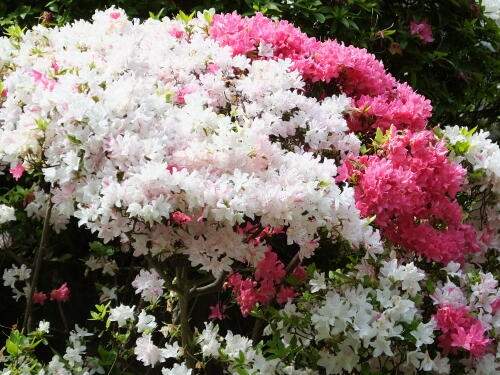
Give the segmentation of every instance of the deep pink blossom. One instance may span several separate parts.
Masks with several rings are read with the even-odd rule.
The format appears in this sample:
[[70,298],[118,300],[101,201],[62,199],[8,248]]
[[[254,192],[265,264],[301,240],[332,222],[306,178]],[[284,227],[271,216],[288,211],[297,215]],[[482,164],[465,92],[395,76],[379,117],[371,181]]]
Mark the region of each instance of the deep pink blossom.
[[55,73],[58,73],[59,69],[60,69],[56,61],[54,59],[51,63],[51,66]]
[[43,305],[47,299],[48,298],[46,294],[42,292],[36,292],[38,293],[34,293],[32,299],[33,303],[36,304]]
[[303,280],[306,278],[307,274],[305,266],[299,265],[294,269],[294,270],[292,274],[295,278],[299,280]]
[[172,174],[176,171],[181,171],[179,170],[185,169],[174,163],[170,164],[168,164],[166,168],[170,173],[171,174]]
[[278,258],[276,253],[271,251],[267,251],[264,258],[257,264],[256,270],[253,278],[251,277],[244,279],[240,274],[234,273],[229,276],[226,285],[232,289],[243,316],[247,316],[257,303],[268,304],[274,297],[280,303],[284,303],[297,295],[294,289],[281,284],[286,273],[284,265]]
[[434,41],[434,39],[432,35],[432,28],[425,20],[420,23],[415,23],[417,22],[413,21],[410,23],[410,32],[414,35],[418,36],[423,44],[429,43]]
[[50,294],[50,299],[53,300],[62,302],[66,302],[69,298],[70,291],[67,285],[67,283],[64,283],[57,289],[52,290]]
[[445,144],[430,131],[410,132],[396,132],[393,127],[390,139],[382,145],[376,155],[358,157],[355,164],[347,161],[343,168],[347,168],[352,180],[356,181],[355,192],[356,205],[364,217],[375,217],[375,222],[386,237],[394,243],[424,256],[428,259],[445,263],[452,261],[463,263],[465,254],[480,251],[474,228],[470,225],[462,223],[464,215],[455,197],[462,184],[466,171],[460,166],[449,161]]
[[178,39],[182,37],[184,34],[185,33],[181,30],[175,27],[171,29],[168,32],[170,35]]
[[210,314],[207,318],[211,320],[216,319],[223,320],[224,318],[224,312],[226,308],[226,306],[220,303],[218,303],[214,305],[209,307],[210,309]]
[[182,226],[192,221],[192,218],[185,214],[179,211],[176,211],[171,214],[171,219],[177,224],[181,226]]
[[281,304],[285,303],[289,300],[294,298],[299,295],[298,294],[293,287],[283,286],[283,284],[280,288],[279,292],[277,294],[277,302]]
[[436,322],[436,327],[441,330],[442,334],[438,337],[439,343],[439,347],[443,350],[444,354],[452,353],[457,354],[457,348],[462,348],[470,352],[471,356],[477,358],[481,358],[487,349],[489,344],[493,340],[487,337],[486,329],[479,320],[471,316],[468,310],[465,306],[455,307],[451,305],[442,305],[433,317]]
[[17,164],[14,168],[10,168],[9,172],[10,172],[16,181],[19,180],[25,171],[26,170],[24,166],[21,164]]

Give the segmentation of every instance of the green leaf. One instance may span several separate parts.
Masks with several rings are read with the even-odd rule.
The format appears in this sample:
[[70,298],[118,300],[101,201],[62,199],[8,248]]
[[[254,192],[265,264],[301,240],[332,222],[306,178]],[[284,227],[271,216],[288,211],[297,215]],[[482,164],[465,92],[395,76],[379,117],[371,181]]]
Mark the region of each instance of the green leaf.
[[326,19],[324,15],[321,13],[314,13],[316,20],[320,23],[324,23]]
[[7,339],[6,342],[6,349],[9,354],[15,356],[19,354],[20,352],[20,351],[17,345],[9,339]]
[[203,16],[207,22],[208,24],[212,23],[212,20],[213,18],[211,13],[207,11],[206,10],[203,14]]
[[382,128],[377,128],[376,131],[376,135],[374,139],[375,142],[379,144],[380,144],[384,143],[385,139],[385,138],[381,129]]
[[195,12],[190,13],[192,14],[186,15],[183,11],[179,11],[179,13],[176,18],[182,21],[187,24],[188,23],[192,20],[195,14]]
[[76,145],[81,145],[82,143],[82,141],[81,141],[74,136],[70,135],[67,136],[67,137],[69,141]]

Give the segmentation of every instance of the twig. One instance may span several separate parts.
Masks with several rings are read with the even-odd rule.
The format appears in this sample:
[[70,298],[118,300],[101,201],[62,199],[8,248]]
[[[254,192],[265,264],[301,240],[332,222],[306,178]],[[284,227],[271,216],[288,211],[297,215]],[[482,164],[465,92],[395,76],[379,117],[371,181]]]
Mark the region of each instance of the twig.
[[14,261],[20,265],[29,263],[24,259],[24,258],[18,255],[9,249],[3,249],[2,251],[9,257],[14,260]]
[[51,195],[49,195],[49,199],[48,208],[44,219],[42,233],[39,246],[36,255],[34,263],[34,271],[30,283],[29,293],[27,297],[27,303],[23,323],[23,331],[29,332],[31,327],[31,323],[33,304],[33,296],[35,292],[40,272],[43,255],[43,251],[45,248],[49,230],[49,226],[50,220],[53,204],[51,199]]
[[297,252],[294,256],[290,262],[285,269],[286,273],[285,277],[286,276],[293,272],[295,269],[299,264],[301,259],[300,258],[300,252]]
[[62,303],[61,301],[57,301],[59,313],[60,313],[61,319],[62,320],[65,331],[66,334],[69,331],[67,321],[63,310]]
[[223,273],[221,273],[217,279],[216,279],[211,283],[202,287],[194,287],[190,289],[189,294],[191,298],[212,293],[217,291],[222,285],[226,275],[223,271]]

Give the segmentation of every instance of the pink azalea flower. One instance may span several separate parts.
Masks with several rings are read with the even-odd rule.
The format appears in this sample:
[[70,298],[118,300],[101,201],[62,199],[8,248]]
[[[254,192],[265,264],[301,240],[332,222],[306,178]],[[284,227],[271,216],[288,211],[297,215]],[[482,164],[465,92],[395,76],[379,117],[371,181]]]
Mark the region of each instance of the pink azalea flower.
[[470,352],[471,356],[477,358],[481,358],[486,351],[489,343],[493,340],[487,337],[487,330],[477,318],[471,317],[468,310],[464,305],[457,308],[450,305],[442,305],[433,317],[435,319],[437,328],[441,330],[442,334],[438,337],[439,343],[439,347],[443,349],[444,354],[453,353],[457,352],[456,348],[462,348]]
[[226,308],[226,306],[220,303],[218,303],[214,305],[209,307],[211,312],[209,316],[208,315],[208,319],[212,320],[215,319],[223,320],[224,318],[224,312]]
[[420,22],[422,23],[417,23],[413,21],[410,24],[410,32],[414,35],[418,36],[423,44],[429,43],[434,41],[434,38],[432,36],[432,29],[430,25],[425,21]]
[[293,287],[287,287],[282,285],[279,292],[277,294],[277,302],[281,304],[285,303],[289,300],[294,298],[299,295],[298,294],[294,289]]
[[57,73],[59,70],[60,69],[56,61],[54,59],[51,63],[51,66],[55,73]]
[[191,93],[195,92],[195,89],[192,87],[188,86],[184,86],[178,91],[177,96],[177,101],[182,104],[186,103],[185,102],[185,95],[191,94]]
[[32,69],[32,75],[35,81],[35,82],[39,83],[43,85],[45,89],[47,89],[52,92],[57,82],[56,80],[48,78],[49,77],[45,74],[40,72],[34,69]]
[[491,304],[492,310],[492,314],[496,314],[496,312],[500,310],[500,298],[495,299]]
[[10,168],[10,172],[16,181],[20,179],[26,169],[25,168],[22,164],[17,164],[14,168]]
[[181,30],[175,27],[171,29],[168,32],[170,35],[178,39],[182,37],[184,34],[185,33]]
[[307,275],[305,266],[299,265],[294,269],[294,270],[292,274],[296,279],[301,280],[305,279]]
[[209,74],[213,74],[217,72],[220,68],[217,64],[211,63],[207,65],[207,73]]
[[67,285],[67,283],[64,283],[57,289],[52,290],[50,294],[50,299],[56,301],[65,302],[70,299],[69,298],[70,291]]
[[176,171],[181,171],[179,170],[185,169],[174,163],[170,164],[168,164],[166,169],[172,174]]
[[42,292],[37,292],[36,294],[35,292],[32,298],[33,303],[36,304],[43,305],[47,299],[48,298],[46,294]]
[[176,211],[171,214],[171,216],[172,220],[177,224],[181,226],[182,226],[192,221],[192,218],[185,214],[179,211]]

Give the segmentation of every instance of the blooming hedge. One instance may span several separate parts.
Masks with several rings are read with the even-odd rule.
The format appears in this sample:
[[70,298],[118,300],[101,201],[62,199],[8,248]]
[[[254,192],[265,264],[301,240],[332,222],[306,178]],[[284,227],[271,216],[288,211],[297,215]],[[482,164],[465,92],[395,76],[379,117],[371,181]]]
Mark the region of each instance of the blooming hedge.
[[[431,102],[386,72],[382,63],[366,51],[331,40],[312,39],[286,21],[274,21],[260,14],[253,17],[209,12],[148,21],[129,20],[123,10],[112,8],[94,13],[92,22],[79,21],[60,27],[37,26],[25,33],[20,29],[1,39],[0,169],[13,188],[0,197],[1,249],[19,264],[4,270],[4,286],[11,288],[22,315],[6,340],[3,374],[138,373],[151,366],[164,374],[215,373],[263,374],[420,373],[496,373],[499,367],[500,293],[497,289],[500,218],[500,148],[489,140],[487,132],[454,127],[428,129]],[[96,306],[83,318],[75,314],[69,342],[48,359],[41,348],[52,329],[70,331],[64,307],[80,295],[73,285],[84,273],[47,288],[42,275],[70,258],[54,258],[55,242],[67,235],[83,239],[85,274],[95,280],[97,290],[85,303]],[[15,254],[16,245],[31,239],[18,222],[38,227],[33,248],[23,254]],[[63,323],[59,328],[48,308],[56,304]],[[208,309],[203,301],[216,302]]]

